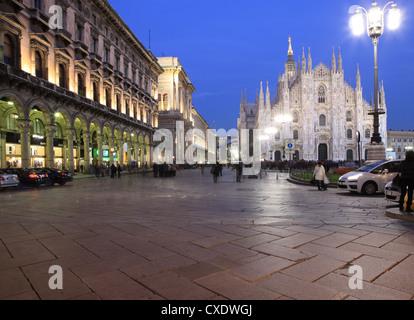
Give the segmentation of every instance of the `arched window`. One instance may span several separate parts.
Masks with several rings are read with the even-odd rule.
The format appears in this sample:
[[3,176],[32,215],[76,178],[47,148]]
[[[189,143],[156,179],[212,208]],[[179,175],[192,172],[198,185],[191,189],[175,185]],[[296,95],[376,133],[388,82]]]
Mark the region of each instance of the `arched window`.
[[111,100],[111,93],[109,88],[106,88],[105,91],[105,96],[106,106],[109,108],[111,108],[112,101]]
[[60,63],[59,66],[59,86],[67,89],[67,84],[66,66],[64,64]]
[[296,112],[293,113],[292,120],[294,123],[298,123],[299,121],[299,117],[298,112],[294,111]]
[[326,101],[326,91],[324,86],[322,85],[321,85],[318,90],[318,103],[325,103]]
[[298,130],[294,130],[293,133],[293,139],[298,140],[299,138],[299,134]]
[[6,130],[9,131],[16,131],[18,129],[17,125],[17,121],[18,115],[13,113],[7,117],[6,124]]
[[372,136],[371,135],[370,129],[366,129],[365,132],[365,138],[368,139]]
[[275,140],[278,141],[281,139],[281,135],[279,130],[275,135]]
[[61,126],[57,123],[56,122],[55,127],[54,138],[59,139],[63,139],[63,132]]
[[347,132],[347,139],[352,139],[353,137],[353,133],[351,129],[348,129]]
[[323,114],[322,113],[319,117],[319,126],[326,126],[326,116]]
[[347,161],[353,161],[354,159],[353,154],[353,150],[349,149],[348,151],[347,149]]
[[84,79],[83,75],[80,73],[79,72],[77,77],[78,83],[78,94],[82,96],[85,96],[86,92],[85,93]]
[[121,112],[121,103],[119,94],[117,94],[116,97],[116,110],[119,112]]
[[8,35],[5,35],[4,38],[4,63],[11,66],[15,66],[14,59],[14,54],[13,43],[11,39]]
[[129,104],[128,100],[125,100],[125,113],[128,117],[130,114],[129,115],[130,110],[129,108]]
[[348,122],[352,121],[352,112],[351,111],[347,111],[346,116],[346,121]]
[[39,119],[35,119],[31,122],[32,128],[32,135],[36,135],[40,137],[44,137],[45,135],[45,128],[42,121]]
[[92,85],[93,93],[93,99],[95,102],[99,102],[99,91],[97,82],[94,81]]
[[36,77],[41,78],[43,78],[44,74],[44,69],[42,56],[40,52],[38,51],[36,51],[35,54],[35,69]]

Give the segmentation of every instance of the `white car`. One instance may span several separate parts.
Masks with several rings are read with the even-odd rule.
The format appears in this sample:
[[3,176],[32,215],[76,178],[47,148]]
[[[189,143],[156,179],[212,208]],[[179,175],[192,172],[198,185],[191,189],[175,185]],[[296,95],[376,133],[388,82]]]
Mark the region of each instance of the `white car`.
[[390,181],[385,187],[385,198],[388,200],[395,202],[399,202],[399,201],[401,194],[401,187],[397,185],[393,184],[393,181]]
[[18,178],[17,174],[10,174],[0,170],[0,189],[4,188],[13,187],[20,187],[20,182]]
[[378,192],[383,193],[388,182],[392,181],[398,173],[400,165],[403,160],[394,160],[390,161],[380,161],[368,164],[354,171],[348,173],[342,176],[338,180],[338,188],[346,189],[352,192],[364,193],[365,194],[372,195]]

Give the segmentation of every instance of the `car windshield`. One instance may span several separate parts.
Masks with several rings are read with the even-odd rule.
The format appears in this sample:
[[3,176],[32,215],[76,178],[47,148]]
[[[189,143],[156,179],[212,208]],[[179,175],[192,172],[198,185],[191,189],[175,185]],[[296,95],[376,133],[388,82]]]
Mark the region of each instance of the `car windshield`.
[[380,161],[370,164],[364,166],[354,171],[363,172],[368,172],[375,168],[376,167],[386,162],[384,161]]

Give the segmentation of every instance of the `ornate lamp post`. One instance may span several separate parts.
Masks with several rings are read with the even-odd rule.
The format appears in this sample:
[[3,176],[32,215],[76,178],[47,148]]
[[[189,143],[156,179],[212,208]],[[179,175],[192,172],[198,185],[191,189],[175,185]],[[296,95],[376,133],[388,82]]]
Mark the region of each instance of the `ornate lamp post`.
[[[387,3],[382,9],[377,6],[377,2],[373,1],[371,9],[367,10],[360,6],[356,7],[353,15],[350,20],[350,27],[355,35],[361,35],[364,31],[364,16],[366,19],[366,30],[369,37],[371,37],[374,47],[374,110],[369,114],[374,116],[374,131],[371,140],[371,147],[368,152],[368,160],[381,160],[385,159],[385,148],[383,145],[379,130],[379,116],[385,113],[384,111],[379,109],[378,80],[377,49],[379,41],[379,37],[384,33],[384,17],[386,12],[388,12],[388,28],[394,30],[398,28],[400,23],[400,10],[396,7],[396,3],[393,1]],[[388,8],[390,4],[392,8]]]

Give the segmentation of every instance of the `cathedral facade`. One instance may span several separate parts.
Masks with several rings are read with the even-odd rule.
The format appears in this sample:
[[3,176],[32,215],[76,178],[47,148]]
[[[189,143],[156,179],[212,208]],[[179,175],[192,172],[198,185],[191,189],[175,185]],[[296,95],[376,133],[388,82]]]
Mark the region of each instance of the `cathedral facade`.
[[[367,158],[367,147],[370,142],[373,131],[372,100],[369,104],[363,96],[359,67],[357,67],[356,86],[355,90],[345,81],[340,48],[337,59],[333,49],[331,67],[321,62],[313,67],[310,49],[306,58],[303,48],[301,63],[297,63],[293,58],[291,39],[289,38],[288,58],[283,75],[279,74],[276,95],[272,101],[268,82],[265,94],[263,88],[263,83],[260,84],[260,92],[256,97],[256,101],[252,103],[247,102],[246,95],[242,96],[240,107],[240,117],[238,121],[238,129],[260,129],[261,151],[263,160],[310,160],[354,161]],[[379,90],[380,100],[380,109],[384,114],[380,116],[380,131],[383,141],[387,140],[387,118],[384,87],[382,82]]]

